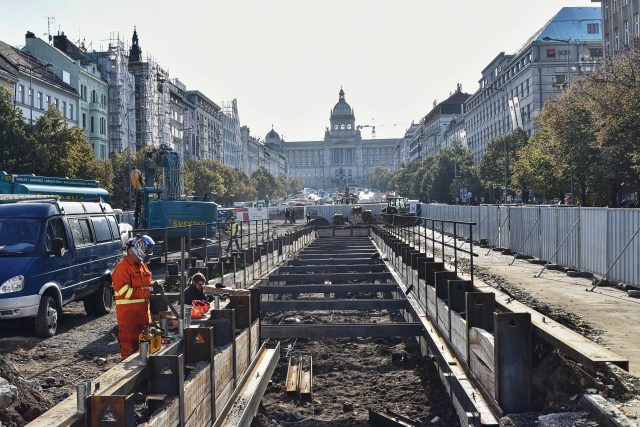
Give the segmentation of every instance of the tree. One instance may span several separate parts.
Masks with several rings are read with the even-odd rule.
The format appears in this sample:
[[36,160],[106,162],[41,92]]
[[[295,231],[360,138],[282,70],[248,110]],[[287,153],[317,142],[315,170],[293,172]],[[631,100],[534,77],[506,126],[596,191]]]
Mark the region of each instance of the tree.
[[226,191],[223,175],[221,170],[222,164],[214,160],[202,160],[190,159],[185,162],[183,167],[185,191],[186,195],[194,195],[198,197],[211,197],[212,192],[217,195],[224,195]]
[[253,182],[254,182],[257,193],[258,199],[268,199],[272,197],[276,186],[275,178],[263,167],[259,167],[251,176]]
[[69,127],[59,111],[53,105],[36,121],[31,135],[37,143],[37,149],[33,156],[34,173],[38,175],[61,177],[93,179],[96,175],[96,160],[93,149],[85,137],[83,129],[75,127]]
[[304,185],[303,181],[298,178],[291,178],[287,179],[287,195],[294,194],[298,193],[302,191],[304,187]]
[[392,186],[393,174],[390,170],[384,167],[380,166],[376,166],[369,175],[369,180],[374,184],[376,189],[385,192],[389,190]]
[[[480,163],[479,170],[479,176],[485,188],[503,188],[505,181],[505,172],[507,185],[511,181],[510,176],[513,169],[509,166],[514,164],[516,160],[516,154],[528,141],[528,134],[523,130],[518,128],[505,135],[495,138],[489,143]],[[507,151],[507,155],[505,160],[505,144]]]
[[23,119],[22,114],[20,109],[14,107],[11,101],[11,93],[4,87],[0,86],[0,169],[10,173],[32,173],[34,168],[33,163],[33,157],[36,151],[34,141],[28,134],[28,126]]

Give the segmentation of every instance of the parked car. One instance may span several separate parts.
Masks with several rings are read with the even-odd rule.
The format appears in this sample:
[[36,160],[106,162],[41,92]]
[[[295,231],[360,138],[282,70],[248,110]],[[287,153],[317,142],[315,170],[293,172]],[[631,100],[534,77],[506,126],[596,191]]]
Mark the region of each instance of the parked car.
[[90,315],[102,315],[111,311],[113,306],[113,293],[110,274],[122,256],[123,242],[119,226],[110,205],[98,202],[63,202],[50,200],[33,202],[20,202],[0,205],[0,320],[27,318],[33,318],[37,336],[50,337],[56,333],[59,315],[63,306],[74,301],[83,301],[86,313]]

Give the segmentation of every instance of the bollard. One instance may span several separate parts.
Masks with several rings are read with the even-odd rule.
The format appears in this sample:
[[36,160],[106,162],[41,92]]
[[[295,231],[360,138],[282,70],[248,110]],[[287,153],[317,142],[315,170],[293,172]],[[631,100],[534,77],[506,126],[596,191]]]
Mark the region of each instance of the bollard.
[[[179,319],[178,322],[178,335],[181,339],[184,335],[184,319]],[[183,307],[183,313],[184,311],[184,305]]]
[[214,309],[219,310],[220,308],[220,296],[217,294],[215,294],[214,297]]

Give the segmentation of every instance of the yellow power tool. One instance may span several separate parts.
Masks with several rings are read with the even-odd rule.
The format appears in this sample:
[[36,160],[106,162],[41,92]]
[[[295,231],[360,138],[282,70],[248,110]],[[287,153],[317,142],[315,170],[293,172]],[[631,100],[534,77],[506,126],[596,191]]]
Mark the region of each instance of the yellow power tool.
[[149,342],[149,353],[153,354],[160,350],[162,345],[162,330],[155,325],[150,325],[142,331],[139,337],[139,343],[145,342]]

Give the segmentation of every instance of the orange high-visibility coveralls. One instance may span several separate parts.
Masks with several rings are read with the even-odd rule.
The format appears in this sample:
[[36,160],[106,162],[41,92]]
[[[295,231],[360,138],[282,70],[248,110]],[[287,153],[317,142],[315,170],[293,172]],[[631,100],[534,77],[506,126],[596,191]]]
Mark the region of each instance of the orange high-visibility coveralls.
[[150,323],[149,303],[150,289],[152,281],[152,274],[144,263],[131,261],[126,255],[118,264],[112,274],[112,282],[115,296],[116,310],[116,315],[119,331],[120,352],[123,359],[139,349],[139,335]]

